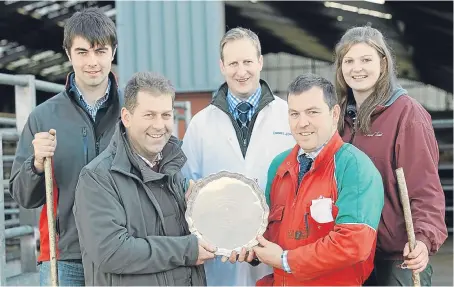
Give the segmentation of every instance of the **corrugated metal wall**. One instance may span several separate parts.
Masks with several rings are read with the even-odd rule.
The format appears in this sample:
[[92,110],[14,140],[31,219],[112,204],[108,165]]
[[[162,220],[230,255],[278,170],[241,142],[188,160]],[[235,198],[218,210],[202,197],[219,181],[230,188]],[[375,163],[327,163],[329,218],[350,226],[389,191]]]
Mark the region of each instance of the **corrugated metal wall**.
[[219,69],[219,42],[224,33],[224,1],[128,1],[116,0],[116,6],[117,14],[116,19],[119,42],[118,53],[118,70],[120,83],[123,87],[131,75],[138,71],[153,71],[161,73],[172,81],[178,92],[214,91],[223,81]]
[[[324,77],[334,83],[335,72],[332,63],[325,62],[299,56],[282,53],[270,54],[264,55],[264,66],[261,74],[262,78],[268,82],[276,95],[285,98],[287,89],[290,82],[299,75],[303,73],[314,73]],[[401,78],[397,80],[401,86],[407,90],[409,95],[417,100],[427,109],[434,111],[453,110],[453,95],[436,87],[419,82]]]

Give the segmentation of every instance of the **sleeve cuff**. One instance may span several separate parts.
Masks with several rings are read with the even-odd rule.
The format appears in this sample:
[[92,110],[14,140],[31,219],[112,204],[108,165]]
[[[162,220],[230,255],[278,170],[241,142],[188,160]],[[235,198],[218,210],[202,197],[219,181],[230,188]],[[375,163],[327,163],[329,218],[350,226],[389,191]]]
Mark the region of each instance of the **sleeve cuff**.
[[282,264],[284,271],[288,273],[291,273],[291,271],[290,267],[288,263],[287,254],[288,256],[288,250],[285,250],[282,254],[281,256]]
[[254,267],[259,265],[260,263],[259,259],[258,258],[254,258],[251,262],[248,262],[250,265]]
[[186,265],[189,266],[195,266],[198,259],[199,253],[198,240],[196,236],[192,234],[187,236],[187,240],[189,240],[188,248],[189,248],[188,256],[186,261]]
[[33,155],[31,158],[30,164],[31,168],[31,169],[34,174],[38,176],[43,176],[44,174],[44,172],[40,173],[35,169],[34,162],[35,159]]

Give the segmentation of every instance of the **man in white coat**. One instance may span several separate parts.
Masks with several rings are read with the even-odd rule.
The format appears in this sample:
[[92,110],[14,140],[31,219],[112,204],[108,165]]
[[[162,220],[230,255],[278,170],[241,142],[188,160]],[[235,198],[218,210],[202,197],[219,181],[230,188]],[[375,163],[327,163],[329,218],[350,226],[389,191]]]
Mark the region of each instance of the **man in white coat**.
[[[283,151],[289,149],[296,144],[290,132],[288,121],[288,109],[286,101],[274,96],[270,88],[266,82],[260,79],[260,72],[263,66],[263,57],[261,53],[261,46],[257,35],[248,29],[240,28],[235,28],[228,31],[221,40],[220,47],[220,68],[226,82],[219,88],[211,104],[194,116],[185,134],[182,147],[188,159],[182,171],[185,176],[189,179],[197,180],[223,170],[239,173],[257,181],[260,187],[265,190],[268,168],[274,157]],[[254,286],[257,280],[265,275],[272,273],[271,269],[263,263],[256,266],[243,261],[247,261],[242,250],[237,263],[235,261],[236,253],[232,255],[230,260],[233,264],[226,262],[226,258],[218,258],[204,264],[208,286],[232,286],[245,285]]]

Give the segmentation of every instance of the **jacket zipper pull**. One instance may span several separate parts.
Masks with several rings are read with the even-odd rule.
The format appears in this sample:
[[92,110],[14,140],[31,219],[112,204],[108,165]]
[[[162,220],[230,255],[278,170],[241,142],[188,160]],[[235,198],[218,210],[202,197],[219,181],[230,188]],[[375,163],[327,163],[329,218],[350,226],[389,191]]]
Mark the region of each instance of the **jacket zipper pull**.
[[304,216],[306,231],[307,237],[309,236],[309,232],[308,217],[308,213],[306,212]]
[[59,236],[60,234],[60,229],[59,218],[57,215],[56,220],[56,232]]
[[83,141],[83,145],[85,161],[85,165],[88,164],[88,150],[87,133],[87,128],[85,127],[82,128]]

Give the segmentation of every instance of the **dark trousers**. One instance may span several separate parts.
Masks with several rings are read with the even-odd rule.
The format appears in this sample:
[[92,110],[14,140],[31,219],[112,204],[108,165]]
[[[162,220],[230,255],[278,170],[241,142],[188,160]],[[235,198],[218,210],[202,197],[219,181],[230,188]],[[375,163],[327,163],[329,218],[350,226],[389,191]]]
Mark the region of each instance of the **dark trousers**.
[[[412,271],[408,269],[401,269],[398,265],[402,263],[402,260],[375,260],[375,264],[374,269],[369,277],[364,284],[364,286],[413,286],[412,275]],[[431,286],[431,282],[433,271],[432,267],[429,263],[426,268],[423,272],[419,273],[421,286]]]

